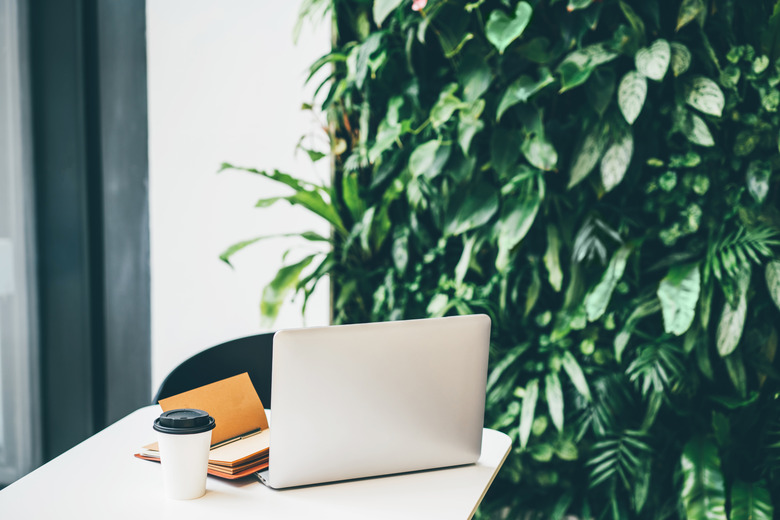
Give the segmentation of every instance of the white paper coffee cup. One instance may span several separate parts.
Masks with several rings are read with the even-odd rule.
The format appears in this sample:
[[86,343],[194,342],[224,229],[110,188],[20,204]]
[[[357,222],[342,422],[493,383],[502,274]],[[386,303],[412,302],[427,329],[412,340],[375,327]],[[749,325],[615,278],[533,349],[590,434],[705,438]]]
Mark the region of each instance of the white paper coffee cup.
[[195,409],[178,409],[165,412],[153,423],[157,434],[165,493],[169,498],[182,500],[199,498],[205,494],[209,453],[212,431],[215,426],[214,418],[204,411]]

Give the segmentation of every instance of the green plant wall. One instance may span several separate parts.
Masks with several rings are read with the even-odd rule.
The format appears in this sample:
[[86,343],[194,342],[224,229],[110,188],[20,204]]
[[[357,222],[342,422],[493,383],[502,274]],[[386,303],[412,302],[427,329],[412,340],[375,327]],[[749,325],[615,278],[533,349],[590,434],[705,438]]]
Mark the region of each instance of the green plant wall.
[[[780,384],[776,356],[780,300],[780,264],[778,260],[780,140],[780,2],[764,0],[475,0],[305,0],[302,16],[333,24],[334,48],[311,68],[328,76],[319,86],[323,101],[307,108],[326,113],[329,150],[307,150],[313,160],[332,160],[333,185],[321,187],[280,172],[249,171],[290,187],[290,196],[259,200],[261,208],[281,200],[303,206],[332,225],[332,237],[302,231],[303,239],[331,243],[330,252],[296,256],[262,292],[262,313],[271,318],[292,294],[306,299],[317,283],[332,282],[334,322],[362,322],[484,312],[494,321],[485,425],[510,434],[514,447],[479,515],[512,518],[536,511],[540,518],[608,518],[769,519],[780,499]],[[228,258],[260,237],[232,246],[222,256]]]

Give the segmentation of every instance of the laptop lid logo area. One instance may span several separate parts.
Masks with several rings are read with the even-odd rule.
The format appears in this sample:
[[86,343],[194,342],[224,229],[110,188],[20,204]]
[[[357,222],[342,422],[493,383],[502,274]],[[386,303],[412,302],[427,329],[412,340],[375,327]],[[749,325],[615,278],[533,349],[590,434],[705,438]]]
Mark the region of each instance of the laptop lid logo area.
[[473,463],[478,459],[481,447],[491,319],[484,315],[463,316],[278,331],[274,339],[269,468],[265,483],[276,488],[296,486]]

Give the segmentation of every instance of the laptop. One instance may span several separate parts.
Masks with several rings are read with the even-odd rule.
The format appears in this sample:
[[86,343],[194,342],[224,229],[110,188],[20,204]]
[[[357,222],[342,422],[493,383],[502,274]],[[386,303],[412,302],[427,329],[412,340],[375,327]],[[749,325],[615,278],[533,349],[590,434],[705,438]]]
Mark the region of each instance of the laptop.
[[274,335],[269,468],[257,474],[261,482],[276,489],[475,463],[480,457],[491,321],[485,314],[453,317],[283,330]]

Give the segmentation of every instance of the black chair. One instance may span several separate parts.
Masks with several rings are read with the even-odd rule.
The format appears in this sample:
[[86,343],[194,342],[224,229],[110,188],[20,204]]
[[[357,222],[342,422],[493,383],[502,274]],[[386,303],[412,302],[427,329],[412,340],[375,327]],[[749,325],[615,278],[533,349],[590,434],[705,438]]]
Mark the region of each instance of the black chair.
[[247,372],[264,406],[270,409],[271,397],[271,381],[273,333],[265,333],[232,340],[212,347],[192,356],[172,370],[161,384],[153,400],[154,405],[161,399],[236,375]]

